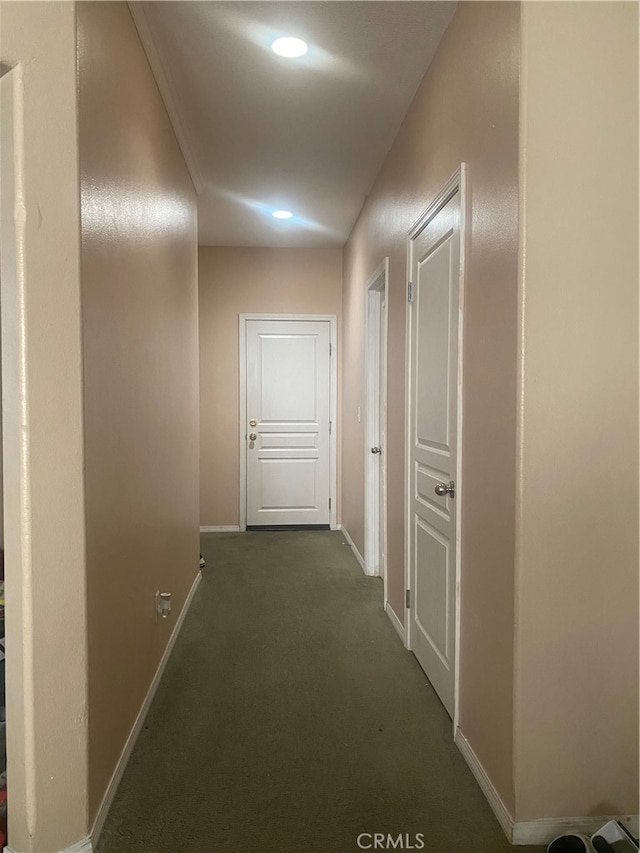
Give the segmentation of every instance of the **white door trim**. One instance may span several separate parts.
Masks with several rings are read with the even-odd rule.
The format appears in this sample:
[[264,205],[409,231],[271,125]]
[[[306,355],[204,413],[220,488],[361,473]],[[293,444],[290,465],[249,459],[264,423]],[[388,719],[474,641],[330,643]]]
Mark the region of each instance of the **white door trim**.
[[[386,437],[385,409],[384,404],[387,394],[387,362],[386,355],[388,336],[388,294],[389,260],[387,256],[366,283],[367,297],[365,308],[366,374],[365,467],[365,562],[367,575],[381,575],[384,583],[384,607],[387,603],[387,573],[385,564],[376,565],[379,559],[382,563],[382,554],[378,554],[380,540],[384,543],[384,560],[386,564],[387,523],[386,488],[382,496],[383,506],[379,507],[380,495],[381,467],[386,472],[386,448],[379,459],[369,451],[377,439],[380,423],[384,423],[382,431]],[[382,377],[380,373],[380,360],[383,356],[384,352]],[[380,307],[384,299],[384,311]],[[380,526],[381,517],[383,522],[381,531]],[[386,476],[381,479],[386,483]]]
[[337,363],[337,315],[240,313],[239,318],[239,406],[240,410],[239,425],[240,488],[239,527],[241,531],[246,531],[247,503],[246,474],[246,425],[247,421],[246,402],[247,376],[246,343],[248,321],[265,321],[300,322],[329,322],[331,351],[330,364],[330,387],[329,402],[332,427],[329,439],[330,487],[331,508],[330,513],[330,530],[337,529]]
[[[465,274],[468,250],[469,229],[468,224],[468,165],[462,162],[436,197],[409,229],[407,240],[407,276],[411,276],[413,239],[439,212],[455,194],[459,192],[460,214],[460,262],[459,285],[458,338],[457,430],[457,457],[455,510],[456,514],[456,552],[455,643],[454,705],[453,726],[454,737],[459,727],[460,627],[462,549],[461,545],[462,527],[461,496],[463,485],[462,469],[463,441],[463,350]],[[411,498],[409,494],[411,455],[411,424],[412,412],[411,389],[411,305],[407,299],[405,319],[405,419],[405,589],[411,592],[410,550]],[[407,648],[411,649],[411,624],[405,609],[405,631]]]

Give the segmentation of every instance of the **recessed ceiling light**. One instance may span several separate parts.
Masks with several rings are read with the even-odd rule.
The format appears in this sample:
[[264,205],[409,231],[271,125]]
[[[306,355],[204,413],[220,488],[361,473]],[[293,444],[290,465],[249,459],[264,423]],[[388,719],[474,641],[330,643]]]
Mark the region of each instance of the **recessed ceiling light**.
[[306,54],[308,50],[308,44],[301,39],[294,37],[281,37],[272,42],[271,48],[274,52],[279,55],[290,58],[297,58]]
[[291,211],[285,210],[277,210],[272,212],[272,216],[277,219],[288,219],[292,218],[293,214]]

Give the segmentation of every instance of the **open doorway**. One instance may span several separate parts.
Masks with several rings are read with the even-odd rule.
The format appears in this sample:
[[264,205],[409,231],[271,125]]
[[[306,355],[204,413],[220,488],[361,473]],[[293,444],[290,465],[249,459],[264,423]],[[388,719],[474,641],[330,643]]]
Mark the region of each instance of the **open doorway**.
[[387,609],[387,573],[386,569],[387,515],[386,489],[387,475],[386,451],[387,355],[388,281],[389,259],[385,259],[372,275],[367,284],[366,323],[366,430],[365,453],[365,564],[367,574],[382,577],[384,585],[384,605]]

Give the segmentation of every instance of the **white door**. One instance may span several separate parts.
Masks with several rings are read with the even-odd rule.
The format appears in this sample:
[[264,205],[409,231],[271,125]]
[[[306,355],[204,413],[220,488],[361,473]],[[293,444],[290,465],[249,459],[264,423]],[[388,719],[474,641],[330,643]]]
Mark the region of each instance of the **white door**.
[[449,714],[453,716],[455,683],[456,510],[455,478],[457,465],[458,323],[460,260],[460,192],[456,193],[410,241],[411,280],[413,284],[412,302],[410,307],[411,343],[409,510],[409,564],[410,580],[409,634],[411,647]]
[[247,526],[330,526],[330,321],[246,320],[246,434]]

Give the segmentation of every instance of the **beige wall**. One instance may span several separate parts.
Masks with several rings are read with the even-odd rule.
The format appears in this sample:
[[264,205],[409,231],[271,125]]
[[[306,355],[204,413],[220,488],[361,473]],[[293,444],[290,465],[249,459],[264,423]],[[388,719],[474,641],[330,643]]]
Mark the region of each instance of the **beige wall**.
[[[342,282],[342,252],[338,249],[292,249],[199,247],[201,427],[201,525],[239,525],[239,367],[238,314],[245,313],[334,314],[338,316],[338,336],[341,332]],[[338,346],[338,371],[342,359]]]
[[356,423],[356,406],[364,407],[364,318],[366,281],[387,254],[390,259],[388,439],[389,599],[401,621],[404,615],[404,494],[406,249],[408,228],[462,161],[469,164],[471,208],[471,239],[465,299],[464,376],[462,611],[462,653],[460,725],[507,805],[512,809],[513,569],[515,512],[515,456],[519,9],[516,3],[460,3],[347,244],[345,253],[343,419],[343,522],[361,551],[364,544],[363,490],[364,422]]
[[[89,669],[89,777],[90,815],[93,819],[198,569],[199,416],[198,411],[197,247],[195,193],[126,3],[78,3],[79,93],[79,136],[82,214],[82,267]],[[157,589],[173,593],[173,617],[156,622],[154,597]]]
[[[395,611],[402,616],[405,257],[407,228],[461,161],[469,162],[472,211],[465,345],[465,462],[461,727],[516,820],[637,811],[638,628],[637,91],[637,7],[621,3],[526,4],[522,18],[517,3],[461,3],[346,247],[342,357],[344,365],[344,521],[359,548],[363,548],[363,424],[356,424],[355,406],[364,406],[364,285],[386,254],[391,260],[389,395],[390,594]],[[153,621],[154,589],[170,588],[178,612],[197,569],[198,439],[195,211],[192,188],[125,4],[79,4],[80,100],[76,102],[76,11],[71,3],[0,3],[0,61],[16,68],[1,82],[3,106],[19,92],[18,179],[24,192],[16,211],[19,253],[13,270],[2,253],[3,288],[12,287],[14,337],[5,336],[6,452],[5,491],[9,658],[8,662],[12,848],[20,852],[62,849],[86,835],[173,625]],[[205,248],[201,250],[203,524],[238,523],[237,314],[241,312],[341,313],[341,252]],[[520,22],[522,42],[520,313],[516,312],[517,131]],[[11,220],[3,184],[3,225]],[[518,571],[514,613],[513,551]],[[520,357],[520,387],[516,387],[516,352]]]
[[[7,631],[7,676],[8,772],[10,791],[9,829],[12,849],[19,852],[60,850],[87,835],[87,672],[83,466],[78,154],[76,132],[75,10],[72,3],[0,3],[0,62],[15,69],[2,78],[2,112],[0,119],[2,170],[2,269],[5,468]],[[15,134],[10,134],[12,102]]]
[[522,123],[522,268],[519,493],[517,585],[516,790],[517,818],[638,813],[638,33],[637,3],[526,3],[523,10]]

